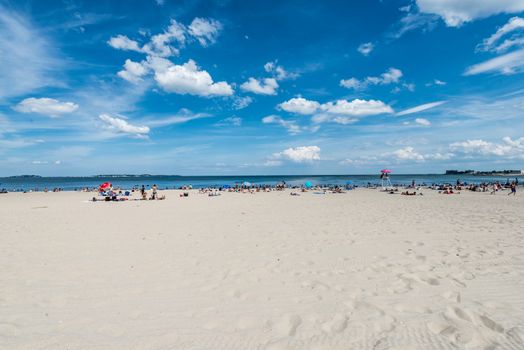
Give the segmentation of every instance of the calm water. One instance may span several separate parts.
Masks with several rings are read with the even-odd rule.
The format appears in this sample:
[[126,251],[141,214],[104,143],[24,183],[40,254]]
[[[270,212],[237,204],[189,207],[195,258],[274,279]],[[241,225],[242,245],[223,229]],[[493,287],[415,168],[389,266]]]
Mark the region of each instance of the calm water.
[[[149,186],[156,184],[161,188],[178,188],[185,185],[191,185],[196,188],[227,185],[232,186],[246,182],[254,184],[267,184],[272,185],[284,181],[290,185],[300,185],[308,181],[314,184],[321,184],[344,185],[348,183],[362,186],[368,183],[376,184],[380,183],[379,175],[304,175],[302,176],[171,176],[101,177],[53,177],[31,178],[0,178],[0,189],[4,188],[10,191],[19,190],[30,190],[37,189],[42,190],[46,187],[50,189],[59,188],[66,190],[73,190],[85,187],[93,188],[104,182],[109,181],[116,187],[127,188],[144,185]],[[392,174],[391,179],[392,185],[403,185],[410,184],[413,179],[419,184],[448,183],[455,183],[459,178],[462,182],[471,183],[477,183],[499,181],[505,184],[507,177],[480,176],[432,175],[396,175]],[[510,181],[515,180],[511,176]]]

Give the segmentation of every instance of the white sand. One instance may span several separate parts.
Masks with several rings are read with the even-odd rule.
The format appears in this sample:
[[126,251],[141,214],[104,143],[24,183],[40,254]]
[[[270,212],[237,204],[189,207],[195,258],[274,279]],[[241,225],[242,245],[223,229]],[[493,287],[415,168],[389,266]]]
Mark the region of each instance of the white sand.
[[468,193],[442,196],[428,190],[422,198],[391,195],[371,190],[358,190],[343,194],[289,196],[289,192],[258,193],[254,195],[230,193],[212,198],[192,192],[189,198],[178,198],[178,192],[165,192],[168,200],[118,203],[86,202],[92,195],[83,193],[40,193],[0,195],[0,349],[210,349],[404,349],[524,349],[524,197]]

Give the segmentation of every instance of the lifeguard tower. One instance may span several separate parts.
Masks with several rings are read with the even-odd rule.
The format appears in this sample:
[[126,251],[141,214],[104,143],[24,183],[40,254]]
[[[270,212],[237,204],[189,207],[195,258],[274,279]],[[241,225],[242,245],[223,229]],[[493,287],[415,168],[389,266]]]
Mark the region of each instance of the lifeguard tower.
[[390,179],[390,175],[392,171],[388,169],[383,169],[382,168],[380,177],[381,181],[381,185],[383,190],[391,189],[393,187],[391,182]]

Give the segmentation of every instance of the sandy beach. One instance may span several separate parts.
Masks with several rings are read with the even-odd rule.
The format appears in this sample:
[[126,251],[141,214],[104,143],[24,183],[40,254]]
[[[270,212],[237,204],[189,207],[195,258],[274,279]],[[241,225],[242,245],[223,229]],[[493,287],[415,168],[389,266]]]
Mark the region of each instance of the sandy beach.
[[391,195],[374,190],[358,189],[347,193],[321,195],[310,192],[290,197],[289,191],[251,194],[227,193],[214,198],[191,191],[189,198],[179,198],[180,191],[160,191],[168,197],[164,201],[88,202],[93,194],[73,192],[53,193],[11,193],[0,195],[0,349],[218,349],[522,349],[524,345],[524,197],[463,192],[459,195],[443,195],[425,189],[424,196]]

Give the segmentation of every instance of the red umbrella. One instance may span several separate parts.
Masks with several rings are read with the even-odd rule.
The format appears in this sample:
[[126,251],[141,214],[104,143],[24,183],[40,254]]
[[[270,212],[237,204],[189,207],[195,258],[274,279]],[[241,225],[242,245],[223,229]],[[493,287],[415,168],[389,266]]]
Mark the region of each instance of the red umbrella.
[[104,183],[99,186],[99,190],[102,191],[104,191],[111,188],[112,186],[112,184],[108,182],[106,182]]
[[388,169],[383,169],[382,168],[381,173],[391,173],[392,171]]

